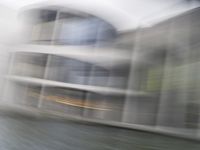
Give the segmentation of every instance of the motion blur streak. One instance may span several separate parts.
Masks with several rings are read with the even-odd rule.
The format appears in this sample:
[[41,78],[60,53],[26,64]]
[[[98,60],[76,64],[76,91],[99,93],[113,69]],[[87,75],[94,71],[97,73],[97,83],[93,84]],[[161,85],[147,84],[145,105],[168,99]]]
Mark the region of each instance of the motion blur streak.
[[36,149],[61,150],[139,150],[200,150],[200,144],[200,63],[200,0],[194,0],[73,0],[1,0],[0,5],[0,109],[0,149],[11,150],[32,150]]

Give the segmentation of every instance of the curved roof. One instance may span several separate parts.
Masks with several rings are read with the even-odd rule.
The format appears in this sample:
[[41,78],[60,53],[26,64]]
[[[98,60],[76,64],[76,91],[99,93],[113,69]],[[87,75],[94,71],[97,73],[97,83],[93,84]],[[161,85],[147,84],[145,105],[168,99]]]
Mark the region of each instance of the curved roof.
[[148,26],[149,22],[150,24],[161,21],[178,14],[188,10],[189,9],[196,7],[197,3],[192,3],[194,4],[184,2],[184,0],[1,0],[0,4],[1,3],[5,4],[16,9],[20,10],[20,9],[29,7],[33,4],[37,4],[39,6],[55,5],[64,6],[75,9],[95,15],[108,21],[114,25],[119,30],[128,30],[136,28],[140,23],[144,24],[144,26]]

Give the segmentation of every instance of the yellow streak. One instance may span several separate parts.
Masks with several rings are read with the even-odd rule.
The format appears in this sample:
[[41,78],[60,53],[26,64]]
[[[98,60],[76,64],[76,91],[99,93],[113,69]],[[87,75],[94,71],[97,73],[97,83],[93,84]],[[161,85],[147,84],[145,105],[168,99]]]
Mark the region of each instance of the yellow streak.
[[[68,97],[62,97],[51,95],[47,95],[49,96],[41,96],[45,99],[43,100],[48,100],[63,104],[72,106],[77,107],[85,108],[90,109],[100,110],[104,111],[107,110],[111,110],[107,108],[103,108],[95,107],[95,104],[89,103],[90,102],[84,103],[83,100],[79,99],[76,99]],[[28,95],[33,97],[37,98],[41,95],[39,93],[33,92],[32,91],[28,93]]]
[[99,110],[110,110],[108,109],[107,109],[95,107],[85,106],[87,105],[83,106],[85,105],[80,105],[67,102],[59,100],[56,100],[56,102],[68,105],[72,106],[85,108]]

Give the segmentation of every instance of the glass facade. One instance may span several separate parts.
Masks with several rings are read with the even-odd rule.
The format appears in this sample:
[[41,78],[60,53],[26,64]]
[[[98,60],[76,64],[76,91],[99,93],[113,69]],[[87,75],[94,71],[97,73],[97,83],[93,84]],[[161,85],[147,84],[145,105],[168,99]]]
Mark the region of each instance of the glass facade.
[[26,76],[38,78],[43,78],[45,73],[45,71],[47,60],[48,55],[36,53],[27,53],[19,52],[14,55],[14,62],[13,62],[15,65],[11,71],[13,75]]
[[97,17],[84,13],[73,11],[75,12],[63,12],[53,10],[37,9],[26,11],[21,14],[21,18],[28,24],[27,30],[29,31],[27,37],[29,40],[26,42],[34,44],[40,44],[71,45],[80,45],[101,46],[106,45],[112,41],[117,37],[117,33],[115,28],[107,22]]
[[[112,50],[120,53],[119,49],[126,51],[127,53],[126,57],[131,59],[125,62],[108,60],[103,63],[98,63],[89,59],[85,60],[64,55],[31,53],[15,53],[13,70],[10,75],[32,77],[38,79],[42,82],[39,86],[30,87],[27,84],[27,105],[66,113],[66,114],[95,119],[102,119],[149,126],[185,129],[199,129],[200,106],[199,97],[200,82],[199,71],[200,60],[199,43],[199,21],[200,9],[195,10],[160,23],[147,28],[141,28],[134,31],[122,34],[120,38],[117,39],[119,43],[113,43],[116,35],[115,32],[110,25],[101,20],[89,15],[78,15],[59,12],[57,19],[57,28],[54,36],[51,40],[51,44],[72,45],[96,45],[98,43],[110,41],[112,44],[116,44]],[[52,12],[50,19],[43,19],[48,22],[54,21],[56,15]],[[46,33],[42,33],[47,31],[42,29],[41,33],[42,37],[46,37]],[[126,34],[129,41],[131,36],[132,41],[126,43]],[[26,97],[22,92],[18,92],[21,97]],[[20,89],[16,82],[16,91]],[[54,30],[52,25],[48,30]]]

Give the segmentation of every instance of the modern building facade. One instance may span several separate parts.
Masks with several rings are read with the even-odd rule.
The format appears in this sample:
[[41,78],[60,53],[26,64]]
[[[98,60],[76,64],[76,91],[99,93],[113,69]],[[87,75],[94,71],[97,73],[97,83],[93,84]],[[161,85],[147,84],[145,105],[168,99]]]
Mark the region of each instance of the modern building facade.
[[166,127],[170,130],[172,128],[188,129],[199,130],[199,77],[198,73],[199,63],[199,36],[200,32],[198,29],[200,23],[199,18],[200,10],[198,8],[147,28],[140,28],[125,32],[120,32],[111,24],[107,21],[93,15],[65,8],[55,7],[40,8],[27,10],[20,15],[26,20],[25,36],[23,44],[14,48],[11,54],[9,74],[8,73],[4,99],[10,103],[63,113],[72,116],[105,121],[112,121],[135,125],[148,126],[157,128]]

